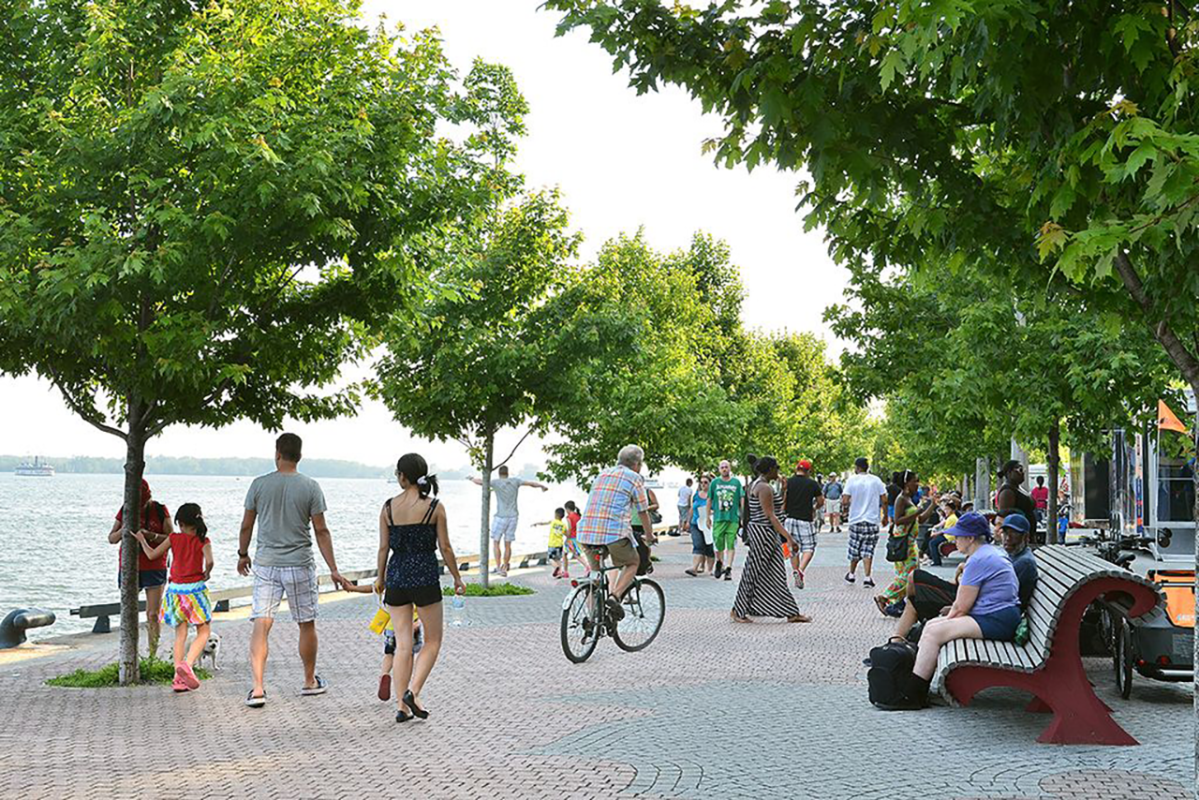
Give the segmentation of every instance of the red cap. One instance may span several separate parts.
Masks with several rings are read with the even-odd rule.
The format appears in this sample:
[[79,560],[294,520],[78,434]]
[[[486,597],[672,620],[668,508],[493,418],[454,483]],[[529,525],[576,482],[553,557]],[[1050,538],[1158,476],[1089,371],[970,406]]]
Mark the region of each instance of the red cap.
[[797,468],[802,470],[809,471],[812,469],[812,462],[807,459],[800,459],[797,464]]

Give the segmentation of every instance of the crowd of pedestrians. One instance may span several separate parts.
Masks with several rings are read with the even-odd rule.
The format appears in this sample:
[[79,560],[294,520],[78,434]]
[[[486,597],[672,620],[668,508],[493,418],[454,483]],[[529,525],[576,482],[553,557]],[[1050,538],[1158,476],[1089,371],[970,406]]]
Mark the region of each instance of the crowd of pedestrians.
[[[762,616],[806,624],[791,588],[803,590],[824,522],[831,533],[847,532],[845,584],[854,585],[861,564],[864,586],[874,588],[873,561],[884,529],[895,576],[873,600],[881,613],[898,618],[897,638],[921,631],[915,680],[926,689],[940,644],[961,637],[1011,639],[1036,581],[1036,564],[1027,546],[1037,521],[1035,498],[1022,490],[1023,466],[1014,461],[1003,466],[995,503],[1000,512],[994,528],[959,495],[923,486],[912,470],[893,473],[888,484],[872,473],[867,459],[859,457],[844,484],[836,472],[814,476],[812,461],[801,457],[785,479],[776,458],[747,456],[745,475],[735,475],[731,459],[720,460],[714,473],[687,478],[677,494],[678,533],[691,535],[693,562],[684,574],[733,581],[738,546],[745,552],[730,618],[740,624]],[[255,709],[267,704],[266,679],[270,631],[284,599],[299,630],[302,696],[325,694],[329,684],[317,671],[318,580],[313,545],[327,566],[333,585],[348,591],[376,593],[379,609],[371,626],[385,638],[378,695],[385,700],[396,694],[396,722],[430,716],[420,697],[441,652],[443,633],[441,562],[450,573],[455,594],[465,589],[448,533],[446,508],[438,500],[439,484],[423,457],[412,452],[399,458],[394,472],[400,492],[383,502],[378,519],[377,577],[372,586],[357,586],[339,573],[325,516],[326,502],[319,483],[298,471],[303,446],[298,435],[284,434],[276,440],[275,470],[254,480],[247,491],[239,539],[237,572],[253,577],[250,650],[251,686],[244,703]],[[604,556],[615,566],[607,612],[615,622],[623,618],[622,598],[639,572],[653,571],[648,550],[655,543],[658,500],[643,478],[644,451],[630,444],[593,481],[584,508],[567,500],[548,521],[548,555],[555,578],[570,578],[572,564],[589,574]],[[214,563],[201,508],[193,502],[181,505],[173,520],[143,480],[138,581],[147,598],[147,622],[153,650],[161,621],[174,628],[175,692],[199,689],[194,666],[208,640],[213,609],[206,585]],[[519,512],[517,501],[520,488],[549,489],[544,484],[510,476],[503,466],[490,486],[498,507],[490,528],[498,574],[507,575]],[[939,566],[950,547],[965,557],[952,583],[922,567]],[[118,514],[108,539],[122,542],[123,514]],[[992,534],[1002,538],[1003,551],[988,545]],[[197,631],[190,647],[186,643],[192,626]]]

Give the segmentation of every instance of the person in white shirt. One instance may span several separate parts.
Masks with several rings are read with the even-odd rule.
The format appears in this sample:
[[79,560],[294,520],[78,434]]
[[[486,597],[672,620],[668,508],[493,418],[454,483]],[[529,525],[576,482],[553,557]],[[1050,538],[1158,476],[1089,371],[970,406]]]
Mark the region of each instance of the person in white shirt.
[[688,532],[691,512],[691,505],[693,490],[693,482],[692,478],[687,478],[685,484],[681,486],[678,492],[677,506],[679,515],[678,533],[681,534]]
[[855,462],[855,474],[846,480],[841,498],[841,508],[846,515],[848,526],[848,549],[849,569],[844,577],[845,583],[855,583],[857,566],[860,560],[864,567],[864,587],[874,587],[875,583],[872,577],[872,562],[880,531],[880,512],[883,526],[888,524],[886,487],[880,479],[869,472],[869,464],[867,458],[858,458]]

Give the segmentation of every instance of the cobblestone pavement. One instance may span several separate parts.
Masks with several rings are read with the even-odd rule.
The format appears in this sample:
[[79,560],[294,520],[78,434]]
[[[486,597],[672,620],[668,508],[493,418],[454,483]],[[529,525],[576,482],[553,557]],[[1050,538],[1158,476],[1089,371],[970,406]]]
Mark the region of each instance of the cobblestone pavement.
[[1024,698],[999,689],[985,693],[968,709],[937,707],[921,712],[885,713],[867,703],[863,656],[891,630],[862,586],[842,583],[844,536],[825,534],[806,589],[795,594],[814,623],[733,625],[727,618],[737,583],[685,577],[686,547],[678,539],[665,542],[654,577],[666,591],[668,610],[662,634],[645,652],[626,655],[605,639],[587,664],[570,665],[560,651],[557,623],[565,587],[537,568],[514,578],[539,590],[533,596],[469,600],[466,627],[448,630],[442,656],[425,691],[430,720],[395,725],[393,706],[375,699],[381,644],[366,626],[373,609],[372,597],[332,598],[321,604],[319,670],[332,686],[324,697],[300,697],[296,630],[284,614],[272,631],[267,708],[253,712],[240,704],[249,686],[247,620],[218,620],[224,668],[197,692],[176,696],[164,687],[72,691],[44,686],[46,677],[112,660],[116,635],[73,637],[71,646],[22,660],[1,658],[0,798],[183,797],[329,798],[375,796],[458,798],[890,798],[955,799],[1185,798],[1191,780],[1193,735],[1190,687],[1137,680],[1131,702],[1116,697],[1106,660],[1089,662],[1099,692],[1141,746],[1125,748],[1043,746],[1034,742],[1047,718],[1023,712]]

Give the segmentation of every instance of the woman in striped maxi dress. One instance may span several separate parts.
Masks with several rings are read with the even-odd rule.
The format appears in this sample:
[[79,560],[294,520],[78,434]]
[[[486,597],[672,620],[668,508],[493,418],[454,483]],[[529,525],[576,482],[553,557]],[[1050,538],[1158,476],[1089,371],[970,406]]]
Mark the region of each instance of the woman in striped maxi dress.
[[779,519],[775,506],[775,497],[769,481],[777,479],[779,469],[777,461],[769,456],[756,461],[754,468],[757,477],[749,487],[748,496],[749,511],[746,531],[749,554],[743,569],[731,617],[736,622],[749,622],[751,616],[767,616],[784,618],[789,622],[811,622],[810,617],[801,614],[787,584],[787,567],[780,544],[780,538],[795,546]]

